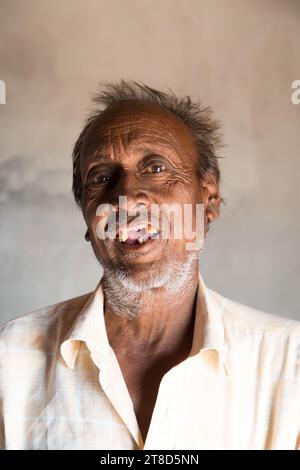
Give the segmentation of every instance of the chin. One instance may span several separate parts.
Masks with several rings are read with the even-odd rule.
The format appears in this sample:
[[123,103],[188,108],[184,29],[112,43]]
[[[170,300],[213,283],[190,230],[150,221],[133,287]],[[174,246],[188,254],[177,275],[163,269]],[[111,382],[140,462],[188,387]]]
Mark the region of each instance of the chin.
[[170,276],[168,273],[164,272],[161,273],[158,269],[140,269],[136,271],[131,270],[126,273],[123,277],[124,288],[126,286],[132,290],[138,292],[157,288],[161,288],[166,286],[170,280]]
[[141,292],[153,289],[166,287],[171,280],[173,272],[173,267],[167,262],[161,263],[161,260],[156,262],[142,263],[135,264],[132,260],[127,266],[122,265],[122,266],[110,263],[106,265],[103,262],[104,272],[106,277],[112,279],[127,290],[134,292]]

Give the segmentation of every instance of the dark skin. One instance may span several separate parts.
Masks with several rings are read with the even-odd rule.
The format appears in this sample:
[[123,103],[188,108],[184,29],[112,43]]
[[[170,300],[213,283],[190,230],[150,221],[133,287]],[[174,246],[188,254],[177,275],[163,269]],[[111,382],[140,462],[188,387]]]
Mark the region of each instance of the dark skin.
[[[130,101],[117,104],[107,109],[89,131],[81,155],[80,162],[83,185],[82,211],[88,228],[89,238],[96,256],[104,267],[109,262],[113,266],[122,266],[137,281],[158,271],[172,254],[176,253],[177,259],[183,262],[186,256],[185,239],[158,240],[148,249],[130,254],[120,247],[116,241],[98,239],[96,232],[96,207],[102,203],[117,204],[119,195],[127,195],[128,205],[139,202],[148,207],[152,204],[170,203],[191,204],[203,203],[205,210],[205,226],[219,216],[220,199],[217,182],[211,173],[200,179],[197,173],[197,153],[192,134],[182,121],[172,113],[157,106]],[[195,302],[198,283],[198,263],[194,263],[194,272],[188,287],[179,295],[174,296],[163,287],[142,292],[139,297],[139,311],[136,317],[117,315],[112,306],[105,305],[105,320],[108,338],[117,358],[132,401],[141,433],[145,442],[162,377],[173,367],[183,361],[188,355],[192,345],[195,314]],[[195,229],[195,216],[192,223]]]

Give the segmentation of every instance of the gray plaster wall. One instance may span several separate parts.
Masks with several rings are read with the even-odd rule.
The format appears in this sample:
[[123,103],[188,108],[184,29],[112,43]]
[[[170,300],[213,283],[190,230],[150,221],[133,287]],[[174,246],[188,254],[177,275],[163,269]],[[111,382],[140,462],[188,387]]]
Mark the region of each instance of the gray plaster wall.
[[85,225],[71,195],[71,151],[89,107],[90,94],[102,80],[135,79],[160,88],[169,87],[181,94],[190,94],[214,109],[216,118],[223,122],[225,146],[221,163],[222,176],[221,191],[227,203],[219,220],[212,225],[201,260],[201,271],[207,285],[225,296],[260,309],[300,320],[299,284],[300,276],[299,240],[300,236],[300,106],[291,102],[291,82],[300,78],[300,2],[289,0],[109,0],[0,0],[0,79],[5,81],[7,90],[6,103],[0,106],[0,323],[44,306],[93,290],[101,273],[101,268],[95,260],[90,246],[84,239]]

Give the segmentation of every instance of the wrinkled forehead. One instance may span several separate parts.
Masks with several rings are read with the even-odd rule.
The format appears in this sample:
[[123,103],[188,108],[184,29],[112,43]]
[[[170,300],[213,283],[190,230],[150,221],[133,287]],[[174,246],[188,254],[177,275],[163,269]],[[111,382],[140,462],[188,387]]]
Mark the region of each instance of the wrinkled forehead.
[[95,121],[87,133],[83,143],[82,154],[86,156],[91,156],[98,152],[105,153],[110,151],[112,147],[126,148],[130,146],[149,145],[167,147],[174,150],[176,154],[187,153],[195,153],[196,149],[193,136],[191,132],[182,120],[172,112],[157,105],[129,101],[113,105],[106,109]]

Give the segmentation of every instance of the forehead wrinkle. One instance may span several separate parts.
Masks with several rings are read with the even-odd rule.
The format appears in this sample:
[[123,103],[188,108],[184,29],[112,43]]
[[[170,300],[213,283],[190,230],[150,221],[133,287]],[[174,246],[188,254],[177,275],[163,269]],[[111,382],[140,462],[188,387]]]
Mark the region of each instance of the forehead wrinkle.
[[164,113],[160,114],[142,111],[138,111],[131,109],[128,111],[121,111],[117,114],[108,115],[101,117],[93,131],[98,132],[104,136],[110,136],[115,133],[133,132],[142,133],[150,129],[154,132],[162,133],[162,128],[164,128],[163,133],[168,135],[172,139],[181,140],[182,136],[191,138],[184,122],[178,119],[176,115],[169,114],[165,117]]
[[167,119],[165,116],[141,113],[131,109],[129,112],[121,112],[120,114],[109,116],[105,116],[96,123],[91,133],[87,138],[87,144],[86,149],[90,159],[96,160],[102,157],[108,157],[114,159],[120,150],[128,153],[128,146],[132,152],[138,152],[144,149],[148,151],[153,147],[159,150],[163,147],[164,150],[170,150],[175,157],[183,164],[183,154],[191,155],[194,151],[193,138],[189,131],[184,123]]
[[99,136],[95,136],[89,146],[92,151],[91,154],[97,153],[101,153],[105,154],[109,153],[111,147],[116,145],[119,142],[123,144],[123,147],[136,147],[141,148],[144,144],[148,145],[162,146],[167,147],[173,149],[178,148],[178,144],[175,138],[172,138],[170,135],[166,136],[162,135],[158,135],[152,132],[147,129],[133,129],[135,130],[126,131],[118,133],[118,135],[112,135],[112,133],[108,133],[104,135]]
[[159,154],[166,152],[170,157],[170,153],[176,157],[177,163],[182,163],[180,156],[180,152],[176,149],[172,147],[166,142],[164,142],[160,139],[135,139],[130,142],[123,143],[121,139],[118,144],[116,141],[110,145],[108,145],[104,148],[99,148],[94,152],[90,159],[91,162],[101,160],[106,161],[110,159],[113,160],[115,159],[115,155],[117,155],[123,151],[126,154],[131,153],[136,155],[140,153],[144,156],[144,152],[151,152]]
[[166,145],[170,146],[177,147],[177,139],[168,133],[157,132],[154,132],[148,129],[141,128],[139,129],[130,130],[127,136],[128,138],[128,144],[139,144],[144,142],[151,143],[159,145]]
[[117,134],[111,130],[104,134],[93,139],[92,147],[95,149],[92,153],[98,156],[102,154],[110,154],[112,147],[119,147],[118,142],[124,150],[129,147],[133,149],[141,150],[143,146],[148,146],[165,147],[177,153],[180,151],[180,147],[184,147],[173,134],[162,134],[160,128],[158,133],[144,128],[138,128],[130,129],[130,131],[127,126],[123,129],[118,128],[119,132]]

